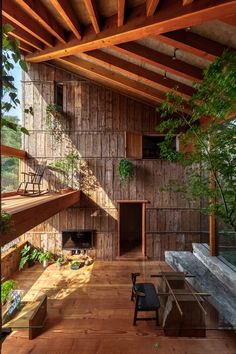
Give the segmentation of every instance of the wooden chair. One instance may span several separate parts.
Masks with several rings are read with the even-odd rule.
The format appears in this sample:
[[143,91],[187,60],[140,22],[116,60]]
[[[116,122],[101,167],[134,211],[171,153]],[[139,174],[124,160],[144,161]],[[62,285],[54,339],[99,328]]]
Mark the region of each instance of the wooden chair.
[[[131,277],[133,285],[132,288],[131,300],[133,301],[135,298],[135,308],[134,312],[133,325],[136,325],[136,321],[139,320],[156,320],[156,325],[158,326],[159,324],[158,311],[160,307],[160,303],[155,287],[152,283],[136,283],[136,278],[141,274],[139,273],[131,273]],[[156,316],[154,317],[146,317],[138,318],[137,316],[139,311],[144,311],[142,312],[151,311],[155,311]]]
[[[43,164],[37,166],[36,171],[34,172],[22,172],[22,173],[24,176],[24,181],[20,183],[20,184],[17,191],[18,194],[20,192],[20,188],[24,183],[25,187],[22,193],[19,194],[23,195],[27,195],[36,196],[41,194],[43,192],[40,190],[40,186],[46,167],[46,161],[44,161]],[[27,188],[32,185],[32,189]]]

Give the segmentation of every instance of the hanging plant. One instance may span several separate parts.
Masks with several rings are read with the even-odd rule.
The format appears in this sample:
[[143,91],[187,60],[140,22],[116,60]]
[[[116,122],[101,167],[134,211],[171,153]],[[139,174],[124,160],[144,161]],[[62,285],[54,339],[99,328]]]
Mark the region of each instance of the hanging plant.
[[121,159],[123,160],[120,160],[118,169],[119,173],[120,180],[123,182],[126,181],[130,180],[133,177],[134,173],[134,169],[133,165],[131,161],[126,159]]
[[1,211],[0,227],[1,231],[2,234],[11,233],[13,230],[13,222],[11,218],[11,215],[4,211]]
[[62,111],[62,107],[56,104],[51,104],[51,103],[47,105],[46,110],[46,122],[48,129],[54,137],[57,143],[58,142],[62,142],[63,134],[63,125],[65,121],[65,118]]

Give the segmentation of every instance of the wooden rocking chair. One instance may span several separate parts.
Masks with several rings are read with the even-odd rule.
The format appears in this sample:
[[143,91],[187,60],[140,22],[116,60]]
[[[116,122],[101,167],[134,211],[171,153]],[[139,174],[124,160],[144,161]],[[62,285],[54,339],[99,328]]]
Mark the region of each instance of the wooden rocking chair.
[[[44,161],[42,165],[38,165],[35,172],[21,172],[24,176],[24,181],[21,182],[19,186],[17,191],[20,195],[35,196],[41,195],[41,194],[46,192],[41,191],[40,187],[43,176],[46,168],[46,163],[48,162]],[[25,185],[23,192],[21,192],[21,185]],[[30,185],[32,189],[28,189]]]

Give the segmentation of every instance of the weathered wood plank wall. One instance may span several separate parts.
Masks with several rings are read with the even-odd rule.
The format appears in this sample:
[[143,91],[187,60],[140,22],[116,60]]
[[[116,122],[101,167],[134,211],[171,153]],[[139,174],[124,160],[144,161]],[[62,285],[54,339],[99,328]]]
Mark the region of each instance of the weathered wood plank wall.
[[[89,197],[85,196],[79,205],[55,216],[23,236],[36,245],[46,247],[57,253],[61,253],[61,230],[71,228],[92,228],[97,230],[95,256],[104,259],[114,259],[117,255],[117,205],[116,200],[148,200],[146,215],[146,252],[148,257],[160,260],[164,259],[164,250],[190,250],[192,242],[200,242],[200,216],[196,205],[190,205],[179,195],[161,190],[168,181],[176,177],[182,181],[184,174],[183,169],[179,165],[159,160],[134,160],[135,170],[135,176],[129,183],[121,184],[118,175],[118,161],[125,156],[124,131],[133,131],[149,133],[155,133],[155,127],[159,118],[154,108],[145,105],[103,87],[99,87],[90,82],[82,81],[70,74],[43,64],[35,64],[30,66],[29,73],[24,75],[23,96],[25,105],[34,105],[34,117],[25,115],[25,126],[30,132],[30,136],[25,138],[24,147],[38,162],[47,159],[47,164],[63,156],[70,150],[68,144],[73,147],[73,151],[77,151],[87,164],[92,182],[96,187]],[[53,102],[54,89],[53,80],[64,82],[64,110],[71,118],[71,123],[67,127],[63,144],[57,145],[48,131],[45,122],[45,113],[47,104]],[[45,187],[51,180],[47,175],[45,179]]]

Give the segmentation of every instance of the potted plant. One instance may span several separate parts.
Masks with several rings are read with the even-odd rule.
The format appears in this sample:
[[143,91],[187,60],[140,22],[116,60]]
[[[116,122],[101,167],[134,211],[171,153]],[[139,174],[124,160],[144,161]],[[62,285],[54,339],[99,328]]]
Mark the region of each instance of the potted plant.
[[133,176],[134,174],[134,170],[133,165],[131,161],[127,159],[121,159],[119,163],[118,170],[120,179],[122,182],[130,180]]
[[49,251],[40,251],[38,257],[38,261],[43,264],[44,269],[45,268],[48,266],[49,260],[50,262],[53,258],[53,256],[51,252]]
[[2,234],[11,233],[13,229],[13,222],[10,214],[2,210],[1,213],[0,225],[0,229]]
[[73,260],[75,261],[71,261],[70,263],[70,267],[72,270],[76,270],[80,268],[81,264],[81,262],[79,261]]
[[12,290],[16,288],[17,284],[14,280],[9,279],[9,280],[4,281],[1,285],[1,303],[3,306],[6,302],[11,291]]
[[62,256],[60,257],[56,260],[56,264],[58,269],[61,269],[62,265],[64,265],[66,262],[65,258]]
[[19,264],[19,269],[21,270],[27,263],[29,267],[32,266],[33,266],[35,260],[32,260],[31,255],[32,249],[31,245],[27,244],[23,248],[20,253],[21,255],[20,263]]

